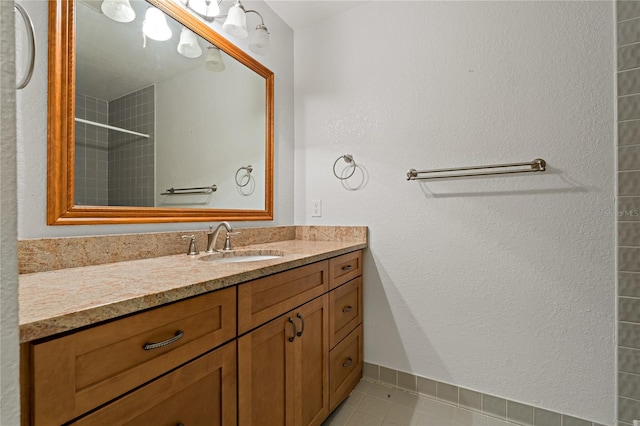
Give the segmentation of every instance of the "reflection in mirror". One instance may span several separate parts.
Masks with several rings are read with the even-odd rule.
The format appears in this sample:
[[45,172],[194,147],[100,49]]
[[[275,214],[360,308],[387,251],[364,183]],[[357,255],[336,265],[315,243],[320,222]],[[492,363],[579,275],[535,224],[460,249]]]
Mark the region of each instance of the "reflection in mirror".
[[[111,1],[81,0],[76,6],[75,179],[74,201],[77,206],[100,206],[191,207],[214,209],[265,209],[266,145],[266,83],[264,78],[145,1],[130,0],[130,8],[119,8],[120,12],[112,12]],[[252,185],[238,185],[237,178],[248,164],[253,166],[249,177],[239,180]]]

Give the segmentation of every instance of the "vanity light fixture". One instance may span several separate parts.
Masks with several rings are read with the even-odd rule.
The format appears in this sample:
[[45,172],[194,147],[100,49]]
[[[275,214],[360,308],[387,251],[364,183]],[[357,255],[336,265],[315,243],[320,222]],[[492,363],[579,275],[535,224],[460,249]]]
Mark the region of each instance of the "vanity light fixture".
[[208,46],[208,52],[207,57],[205,61],[205,69],[210,71],[217,72],[224,71],[225,67],[220,50],[220,49],[214,46]]
[[190,30],[183,26],[180,36],[180,40],[176,50],[183,56],[187,58],[199,58],[202,54],[202,50],[198,42],[196,35]]
[[104,0],[101,5],[101,10],[106,16],[115,21],[124,23],[133,21],[136,15],[134,10],[131,6],[129,0]]
[[[235,0],[233,4],[226,15],[219,15],[219,5],[222,0],[181,0],[186,8],[190,10],[207,22],[212,22],[217,18],[221,19],[226,18],[222,26],[223,30],[229,35],[240,38],[246,38],[249,34],[247,29],[246,16],[249,13],[255,13],[260,17],[261,23],[257,25],[249,40],[249,49],[255,53],[264,55],[269,51],[269,33],[261,14],[255,10],[246,10],[239,0]],[[213,14],[217,6],[218,13]],[[204,10],[202,3],[207,7]],[[202,12],[207,9],[209,12]]]
[[145,16],[145,19],[143,23],[142,29],[145,36],[158,41],[164,41],[169,40],[172,36],[172,32],[167,23],[164,13],[152,6],[147,9]]

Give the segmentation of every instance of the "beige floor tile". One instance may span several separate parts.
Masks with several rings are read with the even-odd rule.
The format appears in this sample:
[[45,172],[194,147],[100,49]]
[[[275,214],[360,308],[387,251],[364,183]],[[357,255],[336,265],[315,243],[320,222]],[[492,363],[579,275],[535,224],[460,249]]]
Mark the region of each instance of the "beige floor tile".
[[416,418],[422,413],[406,406],[392,403],[388,410],[384,420],[390,424],[405,425],[411,425]]
[[453,416],[454,406],[441,402],[427,398],[421,398],[420,405],[416,408],[420,411],[430,414],[448,422],[452,422]]
[[453,424],[456,426],[487,426],[487,416],[467,410],[460,408],[455,408],[453,414]]
[[346,425],[348,421],[355,411],[355,406],[351,407],[343,403],[337,407],[331,415],[323,422],[323,426],[342,426]]
[[369,414],[381,420],[384,419],[391,405],[391,403],[383,399],[367,394],[362,399],[358,405],[356,410],[362,412]]
[[361,411],[356,410],[348,421],[347,426],[381,426],[383,420],[372,415]]
[[434,415],[427,413],[418,412],[416,416],[413,420],[410,426],[451,426],[452,423]]
[[373,384],[374,383],[363,379],[357,384],[354,390],[366,393]]
[[489,416],[487,418],[487,426],[514,426],[514,424],[506,421]]

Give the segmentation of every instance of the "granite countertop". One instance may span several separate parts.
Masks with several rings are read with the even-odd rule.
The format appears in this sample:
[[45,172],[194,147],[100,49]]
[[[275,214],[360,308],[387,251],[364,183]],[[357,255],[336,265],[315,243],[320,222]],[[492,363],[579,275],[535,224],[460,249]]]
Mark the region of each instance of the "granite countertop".
[[193,296],[234,285],[367,247],[366,242],[348,242],[287,240],[270,243],[242,246],[241,250],[281,250],[285,254],[277,259],[240,263],[207,262],[198,259],[209,255],[202,253],[196,256],[181,254],[91,266],[87,266],[19,275],[19,315],[21,343],[51,336]]

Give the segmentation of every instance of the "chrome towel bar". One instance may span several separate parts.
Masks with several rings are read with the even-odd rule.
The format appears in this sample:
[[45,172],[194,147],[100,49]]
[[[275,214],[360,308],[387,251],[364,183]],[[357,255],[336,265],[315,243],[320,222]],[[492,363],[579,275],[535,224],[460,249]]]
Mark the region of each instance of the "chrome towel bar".
[[[478,166],[425,170],[410,169],[407,173],[407,180],[427,180],[466,177],[511,174],[533,172],[543,172],[547,169],[545,160],[537,158],[531,162],[514,163],[493,165]],[[474,170],[495,169],[506,169],[510,170],[497,170],[482,172],[478,172],[453,174],[447,172],[454,172]],[[527,167],[524,169],[513,169],[519,167]],[[423,174],[427,174],[427,176],[419,176]]]
[[204,194],[211,193],[217,191],[217,187],[215,184],[208,187],[181,188],[169,188],[164,192],[159,195],[172,195],[195,194]]

